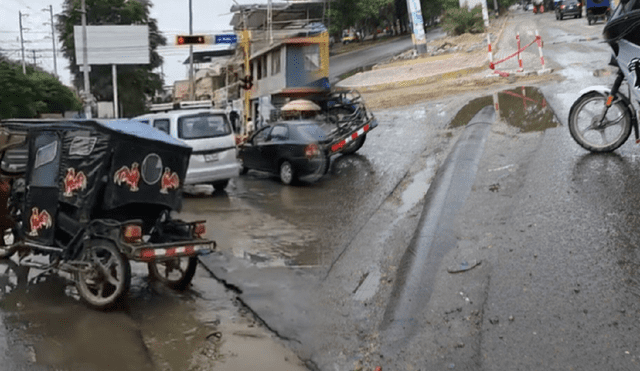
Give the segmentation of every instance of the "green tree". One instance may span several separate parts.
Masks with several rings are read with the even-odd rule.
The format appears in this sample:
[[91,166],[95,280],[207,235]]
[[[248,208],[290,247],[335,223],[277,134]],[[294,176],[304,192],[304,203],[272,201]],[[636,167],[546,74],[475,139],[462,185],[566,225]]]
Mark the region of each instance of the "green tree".
[[[118,65],[118,93],[123,116],[128,117],[136,116],[146,111],[147,97],[153,96],[156,91],[162,88],[163,82],[162,77],[152,71],[162,64],[162,57],[157,53],[156,48],[162,45],[166,45],[166,39],[159,31],[156,20],[150,16],[151,0],[86,0],[87,18],[87,25],[149,25],[150,65]],[[71,71],[74,78],[74,84],[79,88],[84,86],[83,74],[76,63],[74,39],[74,25],[81,25],[80,0],[65,0],[62,14],[58,15],[56,24],[65,57],[69,58]],[[111,66],[107,65],[92,65],[90,75],[91,92],[97,100],[113,101]]]
[[447,10],[444,15],[442,24],[442,28],[450,34],[453,35],[458,35],[466,33],[479,33],[484,32],[484,22],[482,16],[482,7],[479,5],[470,10],[465,7],[461,8]]
[[80,101],[70,89],[62,84],[52,75],[43,71],[36,69],[31,66],[27,67],[27,74],[23,74],[22,68],[19,63],[0,57],[0,95],[0,119],[13,118],[33,118],[44,113],[63,113],[68,110],[78,110],[82,107]]
[[370,30],[374,30],[378,27],[393,23],[394,19],[395,0],[336,0],[331,2],[331,8],[329,14],[331,21],[331,27],[329,31],[333,36],[341,36],[342,30],[354,27],[358,29],[363,28]]

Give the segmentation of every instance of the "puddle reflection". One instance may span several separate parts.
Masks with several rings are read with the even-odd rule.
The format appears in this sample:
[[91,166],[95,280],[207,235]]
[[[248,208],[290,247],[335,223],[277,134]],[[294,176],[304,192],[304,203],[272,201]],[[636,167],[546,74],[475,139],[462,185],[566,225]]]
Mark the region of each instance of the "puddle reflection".
[[543,131],[547,129],[559,126],[559,121],[540,90],[535,87],[523,87],[516,88],[495,93],[491,96],[486,96],[475,99],[471,101],[458,112],[450,124],[451,127],[458,127],[467,125],[472,118],[485,106],[493,106],[496,110],[497,116],[505,121],[508,125],[519,128],[523,132]]

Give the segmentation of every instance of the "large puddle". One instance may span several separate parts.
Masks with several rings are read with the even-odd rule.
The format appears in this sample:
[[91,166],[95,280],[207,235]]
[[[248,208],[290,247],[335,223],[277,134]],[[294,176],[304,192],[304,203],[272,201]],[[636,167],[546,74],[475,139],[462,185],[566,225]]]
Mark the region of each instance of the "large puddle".
[[509,90],[506,90],[472,100],[459,111],[451,122],[450,127],[458,127],[467,125],[472,118],[483,108],[487,106],[493,106],[496,110],[496,118],[500,118],[509,125],[518,128],[523,132],[528,132],[543,131],[547,129],[559,126],[559,121],[540,90],[535,87],[527,87],[523,86]]
[[0,340],[0,370],[92,370],[96,371],[127,370],[169,371],[186,370],[198,371],[211,370],[306,370],[295,354],[286,348],[245,309],[233,300],[233,295],[216,282],[200,266],[190,289],[184,292],[175,292],[156,282],[146,280],[146,265],[139,263],[132,263],[132,286],[124,307],[112,312],[91,310],[78,300],[69,280],[57,275],[45,274],[38,270],[21,267],[11,260],[0,260],[0,335],[4,335]]

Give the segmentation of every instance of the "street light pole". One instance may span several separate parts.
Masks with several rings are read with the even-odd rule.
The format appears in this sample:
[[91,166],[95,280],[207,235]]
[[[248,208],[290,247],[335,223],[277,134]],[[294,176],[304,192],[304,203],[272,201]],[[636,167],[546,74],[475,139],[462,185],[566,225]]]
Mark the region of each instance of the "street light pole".
[[82,28],[83,50],[83,63],[84,85],[84,96],[85,94],[84,105],[85,117],[88,119],[92,118],[91,106],[89,101],[91,96],[90,90],[89,77],[88,51],[87,40],[87,32],[86,28],[87,24],[86,17],[86,11],[85,0],[81,0],[81,22]]
[[[192,101],[196,99],[194,97],[195,93],[194,73],[193,68],[193,45],[190,45],[189,54],[189,65],[190,63],[189,72],[189,99]],[[192,24],[192,0],[189,0],[189,35],[193,35]]]

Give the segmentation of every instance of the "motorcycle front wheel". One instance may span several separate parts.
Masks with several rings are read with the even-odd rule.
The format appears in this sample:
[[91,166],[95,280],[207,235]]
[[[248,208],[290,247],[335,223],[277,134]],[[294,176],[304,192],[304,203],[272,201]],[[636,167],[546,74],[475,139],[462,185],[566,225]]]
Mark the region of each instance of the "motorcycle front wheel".
[[569,126],[570,134],[577,143],[584,148],[592,152],[600,153],[613,151],[621,146],[628,138],[631,132],[632,122],[632,114],[624,100],[618,96],[602,118],[605,108],[607,96],[596,92],[590,92],[583,95],[575,101],[571,108],[569,116]]
[[88,243],[81,254],[81,261],[88,264],[90,268],[76,273],[76,286],[80,295],[84,301],[94,308],[103,310],[112,308],[126,295],[129,289],[131,280],[131,268],[128,262],[112,242],[103,240],[93,240]]

